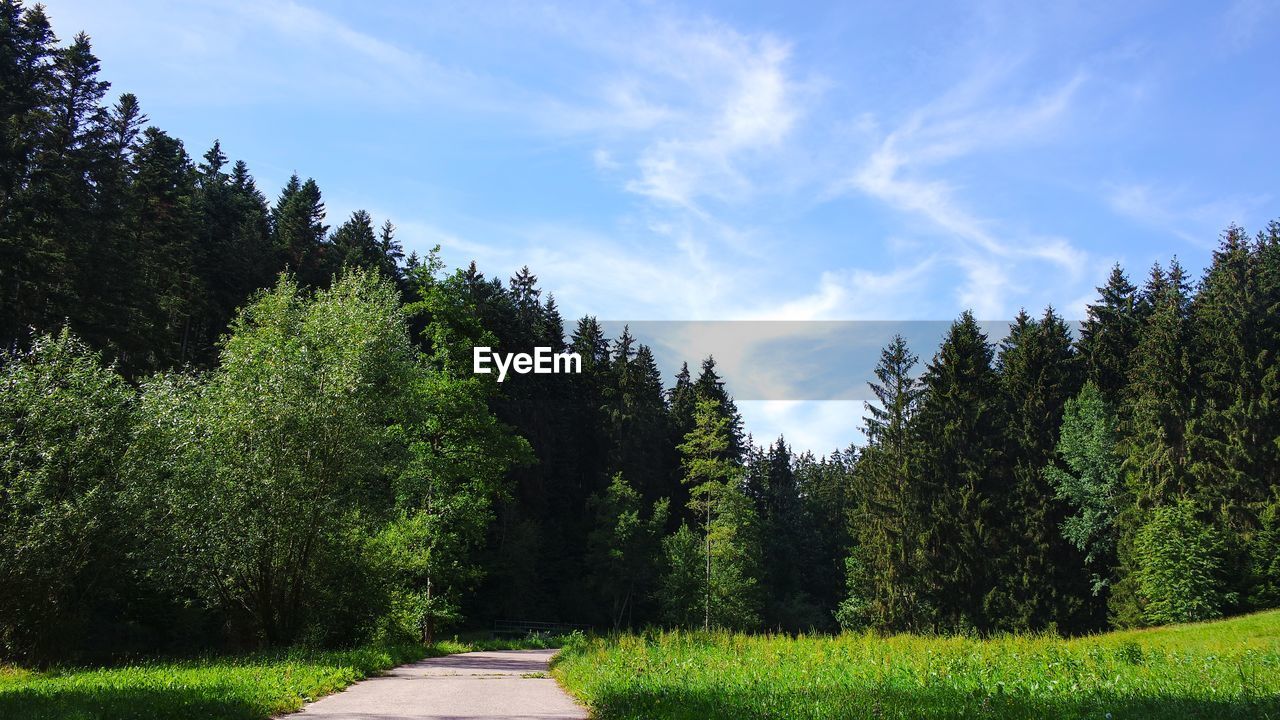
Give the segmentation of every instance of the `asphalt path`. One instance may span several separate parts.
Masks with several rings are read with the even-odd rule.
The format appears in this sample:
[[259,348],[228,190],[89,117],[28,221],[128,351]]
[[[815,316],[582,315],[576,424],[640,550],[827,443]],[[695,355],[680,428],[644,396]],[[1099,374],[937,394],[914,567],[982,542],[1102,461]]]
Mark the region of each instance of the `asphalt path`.
[[569,697],[548,674],[550,660],[556,650],[517,650],[476,652],[426,659],[398,667],[384,675],[360,681],[341,692],[323,698],[284,718],[302,720],[321,718],[333,720],[585,720],[589,714]]

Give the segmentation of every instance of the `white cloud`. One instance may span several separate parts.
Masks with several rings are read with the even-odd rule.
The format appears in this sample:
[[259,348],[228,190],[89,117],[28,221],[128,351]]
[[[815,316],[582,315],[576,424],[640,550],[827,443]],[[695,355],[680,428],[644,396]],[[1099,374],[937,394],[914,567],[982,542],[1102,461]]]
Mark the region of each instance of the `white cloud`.
[[[752,41],[738,36],[708,38],[705,46],[709,56],[721,59],[727,66],[710,76],[698,79],[689,90],[715,98],[710,107],[694,108],[678,126],[646,146],[637,159],[639,175],[627,184],[626,189],[658,201],[692,209],[703,195],[728,203],[750,196],[755,184],[738,166],[738,160],[746,154],[778,147],[790,132],[798,115],[794,90],[784,68],[790,49],[768,36]],[[723,83],[725,90],[715,88]]]
[[1271,200],[1268,195],[1231,199],[1205,200],[1184,188],[1165,188],[1139,183],[1119,183],[1107,185],[1105,201],[1113,211],[1147,226],[1170,234],[1194,246],[1204,249],[1216,246],[1219,234],[1230,222],[1243,223],[1259,207]]
[[617,170],[622,167],[621,163],[614,159],[612,153],[602,148],[598,148],[593,151],[592,157],[594,165],[600,170],[609,171]]
[[770,443],[781,434],[797,453],[808,450],[819,456],[829,456],[833,451],[846,449],[852,442],[862,442],[860,427],[865,410],[863,401],[788,401],[770,400],[765,401],[744,401],[737,403],[746,425],[758,444]]
[[1009,237],[999,232],[996,224],[971,210],[954,184],[937,176],[937,169],[951,161],[976,153],[1037,140],[1055,129],[1085,79],[1077,74],[1050,92],[1022,105],[996,105],[992,89],[1009,69],[983,69],[936,100],[911,113],[901,125],[885,135],[867,158],[850,176],[834,185],[834,194],[857,191],[877,199],[902,212],[924,219],[951,241],[942,252],[967,274],[967,284],[957,289],[959,303],[983,317],[998,317],[1010,311],[1008,297],[1012,282],[1027,260],[1044,260],[1078,278],[1088,256],[1065,239],[1021,235]]

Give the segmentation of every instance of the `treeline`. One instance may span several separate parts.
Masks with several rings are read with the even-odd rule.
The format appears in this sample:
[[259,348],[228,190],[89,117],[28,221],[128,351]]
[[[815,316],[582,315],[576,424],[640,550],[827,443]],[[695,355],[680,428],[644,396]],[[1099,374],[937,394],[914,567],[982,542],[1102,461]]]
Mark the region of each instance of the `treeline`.
[[854,546],[849,561],[849,596],[841,607],[842,623],[898,631],[1092,630],[1108,624],[1126,626],[1197,620],[1276,605],[1280,597],[1280,366],[1280,223],[1251,238],[1234,225],[1225,232],[1211,264],[1194,290],[1179,263],[1153,267],[1143,288],[1138,289],[1116,265],[1074,342],[1066,324],[1050,308],[1038,319],[1022,313],[996,348],[967,313],[954,323],[934,358],[917,378],[917,359],[899,338],[882,353],[866,428],[868,444],[860,453],[855,476]]
[[[1055,312],[1020,317],[997,347],[965,313],[924,368],[900,338],[884,350],[865,421],[866,445],[820,458],[793,454],[783,438],[761,447],[747,433],[711,357],[665,386],[651,351],[627,332],[610,339],[591,316],[569,326],[527,267],[505,282],[474,267],[447,273],[438,255],[404,257],[389,222],[379,230],[363,210],[330,233],[318,185],[293,177],[273,204],[265,200],[242,161],[228,167],[218,143],[195,164],[177,140],[146,124],[137,100],[126,94],[110,105],[86,36],[60,46],[41,8],[0,0],[0,105],[0,343],[0,652],[39,661],[209,646],[433,635],[445,628],[509,618],[589,623],[600,628],[670,626],[797,630],[851,628],[925,632],[1088,631],[1104,627],[1198,619],[1280,603],[1280,537],[1277,532],[1280,419],[1280,224],[1252,238],[1232,226],[1195,291],[1176,262],[1136,288],[1117,266],[1076,339]],[[512,375],[502,384],[470,372],[472,346],[515,352],[541,346],[582,355],[580,375]]]

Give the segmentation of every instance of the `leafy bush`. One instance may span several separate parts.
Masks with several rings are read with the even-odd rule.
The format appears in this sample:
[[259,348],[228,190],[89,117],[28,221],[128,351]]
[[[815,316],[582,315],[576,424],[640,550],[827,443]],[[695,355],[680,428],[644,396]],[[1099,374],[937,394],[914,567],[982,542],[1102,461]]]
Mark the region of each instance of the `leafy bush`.
[[0,370],[0,651],[11,656],[44,658],[71,652],[85,632],[92,610],[121,579],[130,514],[115,502],[123,483],[121,461],[128,446],[134,392],[113,368],[103,367],[98,356],[65,329],[59,335],[37,337],[29,351],[8,356]]

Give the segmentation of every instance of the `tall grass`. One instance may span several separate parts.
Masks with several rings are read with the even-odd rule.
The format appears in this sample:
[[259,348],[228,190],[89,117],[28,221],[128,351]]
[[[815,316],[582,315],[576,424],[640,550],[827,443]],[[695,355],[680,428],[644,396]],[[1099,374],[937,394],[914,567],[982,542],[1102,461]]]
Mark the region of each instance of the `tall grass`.
[[375,646],[343,651],[297,649],[179,661],[157,661],[99,669],[67,668],[39,672],[0,665],[0,719],[9,720],[261,720],[300,709],[304,703],[342,689],[359,680],[420,658],[483,649],[546,647],[550,639],[498,640],[478,639],[443,641],[429,647],[414,644]]
[[589,705],[599,719],[890,718],[1153,718],[1221,718],[1280,719],[1280,610],[1224,621],[1066,640],[1050,637],[1011,636],[987,640],[906,636],[780,637],[670,632],[587,640],[567,646],[556,662],[555,672],[568,689]]

